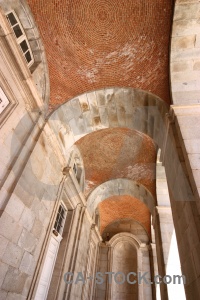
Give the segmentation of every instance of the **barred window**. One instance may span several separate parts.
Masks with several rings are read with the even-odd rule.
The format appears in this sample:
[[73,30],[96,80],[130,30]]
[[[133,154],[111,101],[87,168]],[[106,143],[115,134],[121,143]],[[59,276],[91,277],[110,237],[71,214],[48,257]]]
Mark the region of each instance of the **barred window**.
[[63,230],[66,217],[67,212],[64,206],[63,205],[62,203],[59,207],[56,219],[54,226],[54,228],[58,234],[59,233],[61,236],[63,231]]
[[12,11],[7,14],[7,18],[9,22],[9,23],[13,30],[16,38],[16,40],[21,50],[26,61],[28,66],[30,67],[33,63],[34,61],[32,52],[28,41],[26,35],[20,22],[15,12],[13,11]]

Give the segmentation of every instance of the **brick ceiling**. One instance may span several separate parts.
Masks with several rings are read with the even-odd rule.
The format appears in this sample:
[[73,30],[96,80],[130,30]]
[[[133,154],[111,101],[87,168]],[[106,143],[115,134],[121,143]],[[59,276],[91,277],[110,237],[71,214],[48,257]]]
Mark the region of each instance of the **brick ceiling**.
[[157,95],[167,102],[170,103],[169,85],[168,56],[170,31],[171,27],[173,0],[76,0],[27,0],[33,13],[43,39],[47,57],[50,74],[51,99],[50,104],[52,108],[84,92],[96,89],[112,86],[119,86],[139,88],[149,91]]
[[[138,88],[152,92],[168,103],[170,103],[169,81],[169,46],[173,5],[174,0],[31,0],[27,0],[30,6],[44,42],[48,62],[50,78],[50,108],[55,109],[57,105],[61,104],[74,97],[88,91],[109,87],[127,87]],[[85,169],[86,183],[85,195],[87,196],[95,187],[108,180],[116,178],[129,178],[145,186],[155,197],[155,172],[156,150],[154,143],[149,137],[133,130],[122,128],[110,128],[88,134],[76,143],[82,155]],[[131,218],[141,223],[150,234],[150,213],[147,207],[139,200],[128,195],[126,196],[114,196],[102,202],[99,206],[101,221],[101,232],[111,222],[117,219]]]
[[86,184],[85,195],[87,196],[90,191],[102,183],[109,180],[117,178],[126,178],[131,179],[143,185],[155,196],[155,172],[156,150],[155,144],[153,142],[148,136],[137,131],[125,128],[110,128],[97,131],[89,134],[79,140],[76,144],[80,150],[84,165]]
[[111,223],[116,220],[121,219],[132,219],[140,223],[146,230],[150,237],[151,233],[150,226],[150,212],[146,205],[138,199],[128,195],[125,195],[121,196],[113,196],[106,199],[98,205],[99,210],[100,220],[100,230],[102,233],[104,229]]

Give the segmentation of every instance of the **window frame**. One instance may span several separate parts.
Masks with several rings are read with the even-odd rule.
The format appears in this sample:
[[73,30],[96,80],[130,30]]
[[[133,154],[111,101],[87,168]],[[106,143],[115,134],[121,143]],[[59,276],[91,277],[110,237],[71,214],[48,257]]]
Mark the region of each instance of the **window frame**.
[[[5,93],[2,87],[0,85],[0,115],[3,115],[4,111],[8,108],[10,104],[10,100],[9,99]],[[1,102],[5,103],[3,102],[6,101],[5,105],[2,109],[2,112],[1,109]]]
[[[14,10],[12,10],[6,13],[6,17],[10,26],[12,29],[15,36],[16,41],[20,49],[28,67],[30,67],[33,65],[34,61],[34,57],[28,40],[26,34],[20,21],[17,15]],[[14,17],[17,22],[13,26],[8,16],[9,14],[13,14]],[[16,35],[16,33],[14,29],[17,25],[18,25],[22,33],[23,34],[18,37]],[[27,46],[27,48],[24,53],[21,43],[25,42]],[[26,54],[29,52],[31,59],[28,63],[28,61],[26,57]]]
[[[65,223],[67,216],[67,211],[68,211],[63,201],[61,201],[58,208],[56,215],[56,216],[53,227],[53,231],[54,235],[58,236],[58,235],[62,237],[62,234],[64,229]],[[64,212],[63,218],[62,216],[60,212],[59,213],[60,207],[62,207],[62,208]],[[59,230],[58,227],[55,225],[59,225],[60,226]],[[61,223],[59,223],[59,222],[61,218]]]
[[14,94],[11,88],[8,84],[5,78],[3,73],[0,70],[0,79],[1,77],[0,83],[0,87],[7,99],[8,99],[9,103],[0,114],[0,128],[4,125],[6,121],[12,113],[13,111],[17,106],[19,104],[17,99]]

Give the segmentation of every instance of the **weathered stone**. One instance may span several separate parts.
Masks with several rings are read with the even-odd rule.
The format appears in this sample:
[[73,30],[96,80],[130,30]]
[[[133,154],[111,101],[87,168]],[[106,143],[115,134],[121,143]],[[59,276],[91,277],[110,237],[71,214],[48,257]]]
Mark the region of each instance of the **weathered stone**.
[[6,300],[26,300],[26,297],[22,296],[21,294],[11,293],[9,292],[7,296]]
[[5,212],[4,212],[0,219],[0,234],[9,239],[11,239],[15,232],[15,225],[17,224],[12,217],[11,217]]
[[187,115],[183,116],[179,116],[178,119],[179,124],[181,128],[181,132],[183,137],[183,139],[200,139],[200,132],[199,130],[200,126],[200,122],[199,117],[194,115],[192,118],[190,116],[186,116]]
[[2,261],[12,266],[17,268],[20,264],[23,254],[23,249],[16,245],[10,242],[7,246],[6,250],[2,258]]
[[0,299],[2,300],[6,300],[7,294],[7,292],[3,290],[0,290]]
[[6,274],[8,270],[8,265],[2,262],[0,262],[0,286],[1,286],[5,278]]
[[10,198],[8,203],[5,209],[5,210],[15,221],[19,221],[20,218],[23,211],[25,207],[25,206],[21,200],[14,194],[12,194],[11,198]]
[[172,40],[172,45],[171,43],[172,49],[177,49],[175,50],[189,48],[194,48],[195,45],[196,35],[192,35],[190,36],[178,37],[174,37]]
[[19,223],[28,230],[31,230],[32,229],[35,217],[33,213],[29,208],[25,208],[25,210],[24,210],[20,219]]
[[25,251],[22,259],[21,262],[19,269],[21,271],[27,274],[29,274],[30,267],[33,261],[33,255],[29,254],[31,253],[26,252]]
[[188,60],[190,61],[173,62],[172,60],[171,65],[171,73],[173,74],[174,72],[178,72],[191,71],[193,68],[193,64],[194,64],[193,60]]
[[12,267],[9,267],[3,283],[2,288],[7,291],[19,294],[22,293],[22,292],[26,279],[28,275],[25,274],[21,272],[17,269]]
[[28,278],[26,279],[22,293],[22,296],[26,297],[27,300],[27,297],[30,287],[32,279],[32,276],[28,276],[30,277],[26,277]]
[[9,242],[8,239],[7,239],[4,237],[0,235],[0,259],[2,257],[6,249]]
[[189,2],[184,1],[183,3],[182,1],[182,5],[176,5],[175,7],[174,20],[183,20],[194,19],[198,19],[199,15],[199,10],[200,6],[199,3],[195,3]]
[[31,233],[24,229],[25,230],[23,230],[18,242],[18,245],[25,250],[31,253],[33,252],[37,244],[37,240]]
[[199,72],[200,68],[200,61],[199,60],[195,60],[194,63],[194,67],[193,68],[194,70],[198,70]]
[[39,238],[42,232],[41,228],[44,226],[42,222],[40,220],[36,219],[35,219],[33,227],[31,231],[32,234],[37,238]]

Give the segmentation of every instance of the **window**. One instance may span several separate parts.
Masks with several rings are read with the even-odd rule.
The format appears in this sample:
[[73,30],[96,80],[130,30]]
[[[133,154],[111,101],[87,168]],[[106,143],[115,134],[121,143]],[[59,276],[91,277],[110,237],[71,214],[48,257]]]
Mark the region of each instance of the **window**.
[[2,113],[9,104],[10,103],[7,97],[3,91],[1,87],[0,88],[0,114]]
[[0,74],[0,128],[4,125],[6,121],[14,109],[18,104],[18,102],[15,96],[15,95],[8,85],[1,73]]
[[73,170],[77,180],[80,185],[81,174],[81,170],[80,166],[77,162],[78,159],[77,158],[73,165]]
[[56,230],[56,234],[57,233],[61,235],[62,235],[63,230],[65,222],[67,211],[63,204],[62,203],[59,207],[59,208],[56,219],[54,226],[54,234]]
[[13,30],[16,37],[16,40],[18,44],[29,67],[33,64],[34,61],[32,52],[26,36],[22,26],[17,16],[14,11],[7,13],[7,18]]
[[77,167],[75,163],[74,162],[73,169],[74,172],[76,176],[77,174]]

